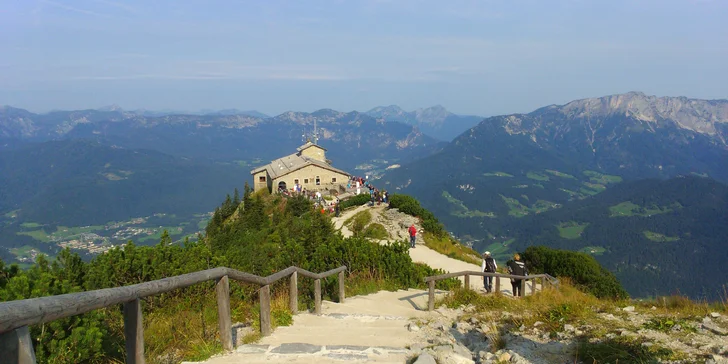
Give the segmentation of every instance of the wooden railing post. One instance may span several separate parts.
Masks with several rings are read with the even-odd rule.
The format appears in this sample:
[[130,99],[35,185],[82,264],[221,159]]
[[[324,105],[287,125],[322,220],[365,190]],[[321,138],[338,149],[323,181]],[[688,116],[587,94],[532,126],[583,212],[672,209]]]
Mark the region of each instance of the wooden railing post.
[[345,299],[345,273],[346,272],[342,271],[338,273],[339,289],[339,303],[344,303]]
[[261,336],[270,336],[272,329],[271,325],[270,306],[270,285],[265,285],[260,288],[259,292],[260,310],[260,326]]
[[531,295],[535,295],[536,291],[536,289],[537,279],[531,279]]
[[297,278],[298,272],[293,272],[290,277],[289,290],[289,295],[290,307],[289,307],[292,314],[298,314],[298,299]]
[[2,356],[2,361],[11,364],[36,364],[36,360],[31,338],[27,325],[19,328],[0,334],[0,353]]
[[321,315],[321,283],[320,279],[315,279],[315,314],[319,315],[320,313]]
[[500,292],[500,277],[496,275],[492,278],[495,280],[495,293]]
[[429,283],[428,304],[428,310],[430,311],[434,310],[435,292],[435,282],[436,281],[432,280],[427,283]]
[[464,288],[469,289],[470,289],[470,275],[466,275],[468,274],[464,275]]
[[141,302],[138,298],[134,300],[123,304],[124,327],[126,354],[126,364],[145,364],[144,351],[143,318],[141,306]]
[[224,350],[229,351],[233,350],[232,332],[231,321],[229,293],[229,279],[227,275],[219,279],[218,280],[216,286],[217,304],[218,312],[218,323],[221,341]]

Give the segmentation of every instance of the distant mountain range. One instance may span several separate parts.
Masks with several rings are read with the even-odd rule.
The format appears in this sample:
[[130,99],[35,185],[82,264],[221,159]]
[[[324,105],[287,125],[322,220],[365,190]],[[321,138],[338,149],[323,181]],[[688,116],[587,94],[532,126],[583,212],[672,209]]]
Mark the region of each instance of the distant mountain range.
[[484,118],[479,116],[466,116],[453,114],[440,105],[428,108],[407,112],[395,105],[381,107],[376,107],[366,112],[368,115],[388,121],[395,121],[417,126],[422,132],[440,139],[450,141],[459,135],[480,122]]
[[317,122],[320,143],[330,150],[330,154],[339,167],[352,170],[373,160],[380,160],[379,164],[399,163],[415,159],[439,150],[444,144],[424,134],[413,126],[396,122],[384,122],[359,112],[344,113],[331,110],[320,110],[313,113],[289,112],[268,119],[240,114],[226,115],[222,113],[203,115],[183,115],[145,116],[137,113],[117,110],[102,111],[98,110],[57,111],[46,114],[34,114],[22,109],[3,107],[0,111],[0,146],[14,145],[24,142],[40,142],[64,139],[92,139],[107,145],[114,145],[132,149],[151,149],[178,156],[226,161],[236,160],[249,161],[267,161],[289,153],[311,136]]
[[[519,246],[513,242],[556,244],[548,240],[539,241],[526,218],[554,211],[568,211],[570,205],[627,181],[649,178],[667,178],[696,175],[728,183],[728,100],[700,100],[681,97],[656,97],[633,92],[625,94],[580,100],[563,105],[548,106],[527,114],[517,114],[491,117],[459,136],[440,152],[386,172],[383,181],[389,190],[412,194],[437,215],[453,233],[480,250],[497,248],[503,258]],[[619,248],[613,253],[619,258]]]

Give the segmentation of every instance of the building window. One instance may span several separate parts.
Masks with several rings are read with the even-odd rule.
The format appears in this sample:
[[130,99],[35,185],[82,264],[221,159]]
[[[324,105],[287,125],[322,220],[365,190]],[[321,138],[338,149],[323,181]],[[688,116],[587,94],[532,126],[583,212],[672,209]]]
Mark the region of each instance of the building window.
[[266,177],[264,176],[260,176],[259,178],[259,182],[264,182],[262,183],[266,182]]
[[315,184],[318,185],[320,185],[320,177],[318,176],[316,176],[315,180]]
[[332,177],[332,178],[331,182],[334,183],[336,183],[336,177]]
[[299,184],[299,179],[294,179],[294,184]]
[[309,179],[304,179],[304,184],[308,184],[309,183]]

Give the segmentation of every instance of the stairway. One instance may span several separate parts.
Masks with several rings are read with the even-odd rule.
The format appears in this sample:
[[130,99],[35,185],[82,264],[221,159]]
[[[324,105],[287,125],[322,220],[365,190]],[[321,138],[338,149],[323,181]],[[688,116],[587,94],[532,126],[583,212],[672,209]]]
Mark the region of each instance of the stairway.
[[[292,326],[276,328],[272,335],[261,339],[258,343],[240,346],[232,353],[215,357],[201,363],[210,364],[253,363],[336,363],[349,362],[404,363],[411,354],[408,349],[409,345],[421,341],[416,332],[411,332],[407,326],[412,320],[423,319],[439,316],[437,312],[425,311],[427,307],[427,291],[410,289],[393,292],[383,291],[373,294],[349,298],[342,304],[324,301],[321,315],[302,313],[294,316],[294,322]],[[439,296],[446,292],[438,292]]]

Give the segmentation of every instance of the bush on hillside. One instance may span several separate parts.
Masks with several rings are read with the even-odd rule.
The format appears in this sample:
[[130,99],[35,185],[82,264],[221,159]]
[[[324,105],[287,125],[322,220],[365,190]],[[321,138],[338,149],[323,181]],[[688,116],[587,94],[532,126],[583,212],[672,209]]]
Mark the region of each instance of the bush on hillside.
[[577,285],[586,291],[600,298],[624,299],[629,297],[627,293],[614,275],[599,264],[594,257],[585,253],[563,250],[553,249],[543,246],[528,247],[522,255],[525,262],[532,273],[547,273],[553,276],[562,277],[569,277]]
[[410,196],[401,194],[391,194],[390,199],[389,208],[397,208],[399,211],[409,215],[417,217],[421,219],[424,230],[430,232],[438,237],[442,237],[448,235],[443,226],[439,221],[429,210],[424,209],[416,199]]
[[341,201],[339,205],[341,210],[351,207],[356,206],[361,206],[365,204],[370,201],[370,197],[369,194],[360,194],[347,199]]
[[[123,247],[116,247],[86,263],[76,254],[64,249],[53,262],[41,255],[30,269],[21,272],[16,266],[8,267],[0,260],[0,301],[15,300],[128,285],[223,266],[262,276],[266,276],[293,265],[315,272],[323,272],[343,265],[347,265],[346,278],[347,292],[361,292],[360,287],[366,285],[374,290],[383,289],[425,288],[424,278],[444,272],[412,262],[407,244],[402,242],[384,245],[369,242],[363,235],[387,233],[382,225],[365,223],[367,230],[360,236],[345,239],[337,233],[329,216],[315,211],[310,201],[295,197],[288,199],[265,193],[255,193],[246,185],[242,200],[229,198],[217,209],[206,230],[208,234],[197,241],[174,244],[166,232],[156,246],[138,246],[130,242]],[[176,362],[192,359],[201,360],[221,349],[216,334],[215,282],[206,282],[160,295],[147,297],[144,301],[145,327],[149,334],[145,345],[149,357],[167,357]],[[30,328],[38,363],[123,362],[123,319],[117,307],[109,307]],[[230,280],[231,309],[234,320],[254,324],[259,286]],[[321,280],[323,299],[336,299],[338,295],[338,275]],[[306,279],[299,281],[299,303],[311,306],[313,302],[313,281]],[[271,294],[274,300],[287,294],[288,288],[285,280],[273,286]],[[285,313],[274,311],[271,316],[280,325],[290,321]],[[437,282],[437,289],[448,289],[458,284],[456,279]],[[179,321],[184,323],[183,331],[179,329]]]

